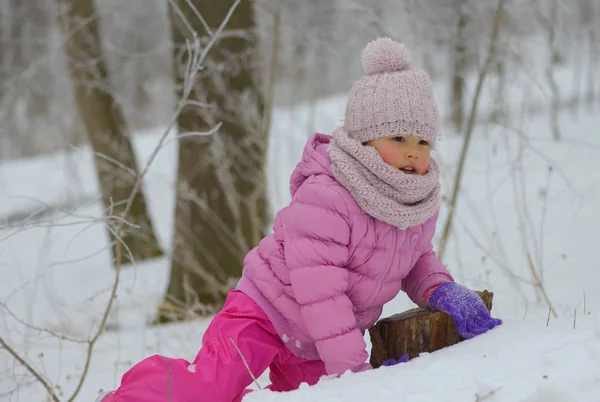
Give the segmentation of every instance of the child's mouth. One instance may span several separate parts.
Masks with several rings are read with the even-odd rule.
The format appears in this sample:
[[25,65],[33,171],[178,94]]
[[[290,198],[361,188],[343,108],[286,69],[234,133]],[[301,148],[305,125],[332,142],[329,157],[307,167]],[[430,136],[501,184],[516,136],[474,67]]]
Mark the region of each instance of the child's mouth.
[[408,167],[404,167],[400,168],[401,171],[406,174],[415,174],[416,172],[416,171],[413,167],[407,166]]

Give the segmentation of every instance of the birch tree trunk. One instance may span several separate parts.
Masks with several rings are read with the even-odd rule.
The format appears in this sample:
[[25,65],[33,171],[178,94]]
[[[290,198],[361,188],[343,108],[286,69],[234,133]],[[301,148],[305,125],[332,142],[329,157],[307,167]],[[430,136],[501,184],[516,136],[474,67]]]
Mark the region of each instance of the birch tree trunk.
[[[110,89],[108,73],[100,42],[100,35],[97,17],[92,0],[59,0],[60,4],[66,6],[67,10],[58,17],[65,37],[69,72],[72,82],[77,107],[95,154],[96,169],[105,208],[106,222],[114,255],[114,245],[117,240],[112,228],[116,227],[115,218],[120,216],[137,180],[138,170],[132,145],[121,109],[116,103]],[[125,255],[138,261],[162,255],[148,212],[144,194],[141,190],[135,199],[127,219],[130,224],[118,237],[124,242]]]

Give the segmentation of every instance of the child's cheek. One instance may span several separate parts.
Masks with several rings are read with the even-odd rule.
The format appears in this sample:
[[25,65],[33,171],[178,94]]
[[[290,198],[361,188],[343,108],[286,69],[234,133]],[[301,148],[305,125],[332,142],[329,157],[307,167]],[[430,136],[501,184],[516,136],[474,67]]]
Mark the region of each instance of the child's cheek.
[[379,152],[381,156],[385,163],[392,166],[398,167],[399,162],[400,158],[400,154],[397,150],[387,148],[389,149],[379,149]]
[[428,154],[427,156],[423,156],[423,157],[419,159],[418,173],[420,174],[424,174],[427,172],[429,165],[430,157]]

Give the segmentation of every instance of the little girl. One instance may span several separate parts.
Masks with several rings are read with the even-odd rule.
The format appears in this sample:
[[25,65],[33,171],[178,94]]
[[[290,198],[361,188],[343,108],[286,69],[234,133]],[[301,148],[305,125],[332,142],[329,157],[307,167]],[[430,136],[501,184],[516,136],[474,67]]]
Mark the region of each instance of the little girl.
[[371,369],[363,333],[379,319],[383,306],[403,290],[418,306],[427,306],[451,315],[461,336],[470,338],[501,324],[500,320],[492,318],[476,293],[457,284],[433,251],[432,243],[439,211],[440,182],[438,164],[429,156],[438,132],[439,120],[429,78],[423,70],[412,67],[405,46],[385,37],[368,44],[363,53],[363,65],[366,75],[354,84],[346,107],[344,125],[336,129],[332,136],[314,134],[305,146],[303,156],[290,177],[292,202],[277,214],[272,233],[246,255],[242,279],[228,296],[222,310],[212,320],[202,339],[202,347],[193,362],[156,355],[143,360],[125,373],[120,388],[98,399],[104,402],[225,402],[238,401],[249,391],[245,389],[269,367],[271,384],[268,388],[275,391],[296,390],[303,381],[313,386],[323,375],[340,375],[348,370],[358,372]]

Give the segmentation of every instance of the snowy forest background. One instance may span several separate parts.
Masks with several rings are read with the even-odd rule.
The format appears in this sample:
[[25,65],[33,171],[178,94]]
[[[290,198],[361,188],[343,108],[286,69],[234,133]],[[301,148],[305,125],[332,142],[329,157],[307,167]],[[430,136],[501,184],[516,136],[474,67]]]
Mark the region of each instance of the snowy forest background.
[[[494,291],[494,313],[507,323],[487,340],[477,340],[400,367],[407,382],[395,384],[393,375],[367,373],[362,382],[356,376],[317,386],[315,395],[304,389],[283,397],[260,391],[247,400],[365,400],[367,390],[413,389],[412,400],[436,400],[425,378],[461,358],[474,380],[464,385],[448,382],[441,387],[452,400],[529,401],[596,401],[600,396],[600,377],[596,363],[600,357],[600,276],[596,252],[600,221],[600,0],[143,0],[0,0],[0,401],[92,401],[99,390],[115,388],[122,374],[135,362],[155,352],[193,359],[206,325],[240,275],[243,257],[269,230],[273,215],[289,201],[288,179],[307,138],[315,131],[330,133],[342,120],[346,93],[363,72],[359,54],[369,40],[386,35],[406,44],[416,64],[430,72],[442,118],[442,140],[435,154],[442,166],[443,200],[435,246],[439,256],[461,284]],[[505,346],[521,344],[520,368],[508,373]],[[402,293],[384,309],[384,317],[414,306]],[[492,363],[479,362],[484,352]],[[580,368],[567,372],[568,363]]]
[[[268,74],[274,37],[278,37],[277,58],[277,105],[287,105],[344,93],[362,71],[358,55],[367,41],[377,36],[390,36],[407,44],[417,64],[425,68],[438,81],[477,72],[485,56],[497,1],[443,0],[416,1],[340,0],[314,1],[264,0],[253,3],[269,5],[272,11],[255,5],[256,34],[260,35],[259,51],[263,70]],[[64,49],[64,40],[58,22],[62,6],[70,2],[51,0],[4,0],[0,6],[0,24],[3,141],[0,154],[3,159],[34,155],[64,149],[69,145],[86,142],[77,113]],[[110,86],[132,130],[141,130],[165,124],[170,118],[176,101],[173,89],[173,69],[168,2],[164,0],[103,0],[94,2],[101,30],[100,42],[110,73]],[[512,0],[506,2],[506,9],[496,62],[500,64],[507,86],[516,72],[555,70],[567,66],[573,70],[572,84],[556,94],[559,103],[573,105],[588,104],[594,101],[598,87],[598,18],[600,5],[594,0],[579,0],[571,2],[556,0],[530,1]],[[548,89],[547,103],[551,103],[554,84],[546,71],[536,79]],[[274,9],[278,9],[281,16],[278,28],[274,26]],[[451,98],[438,100],[445,103],[454,102]]]

